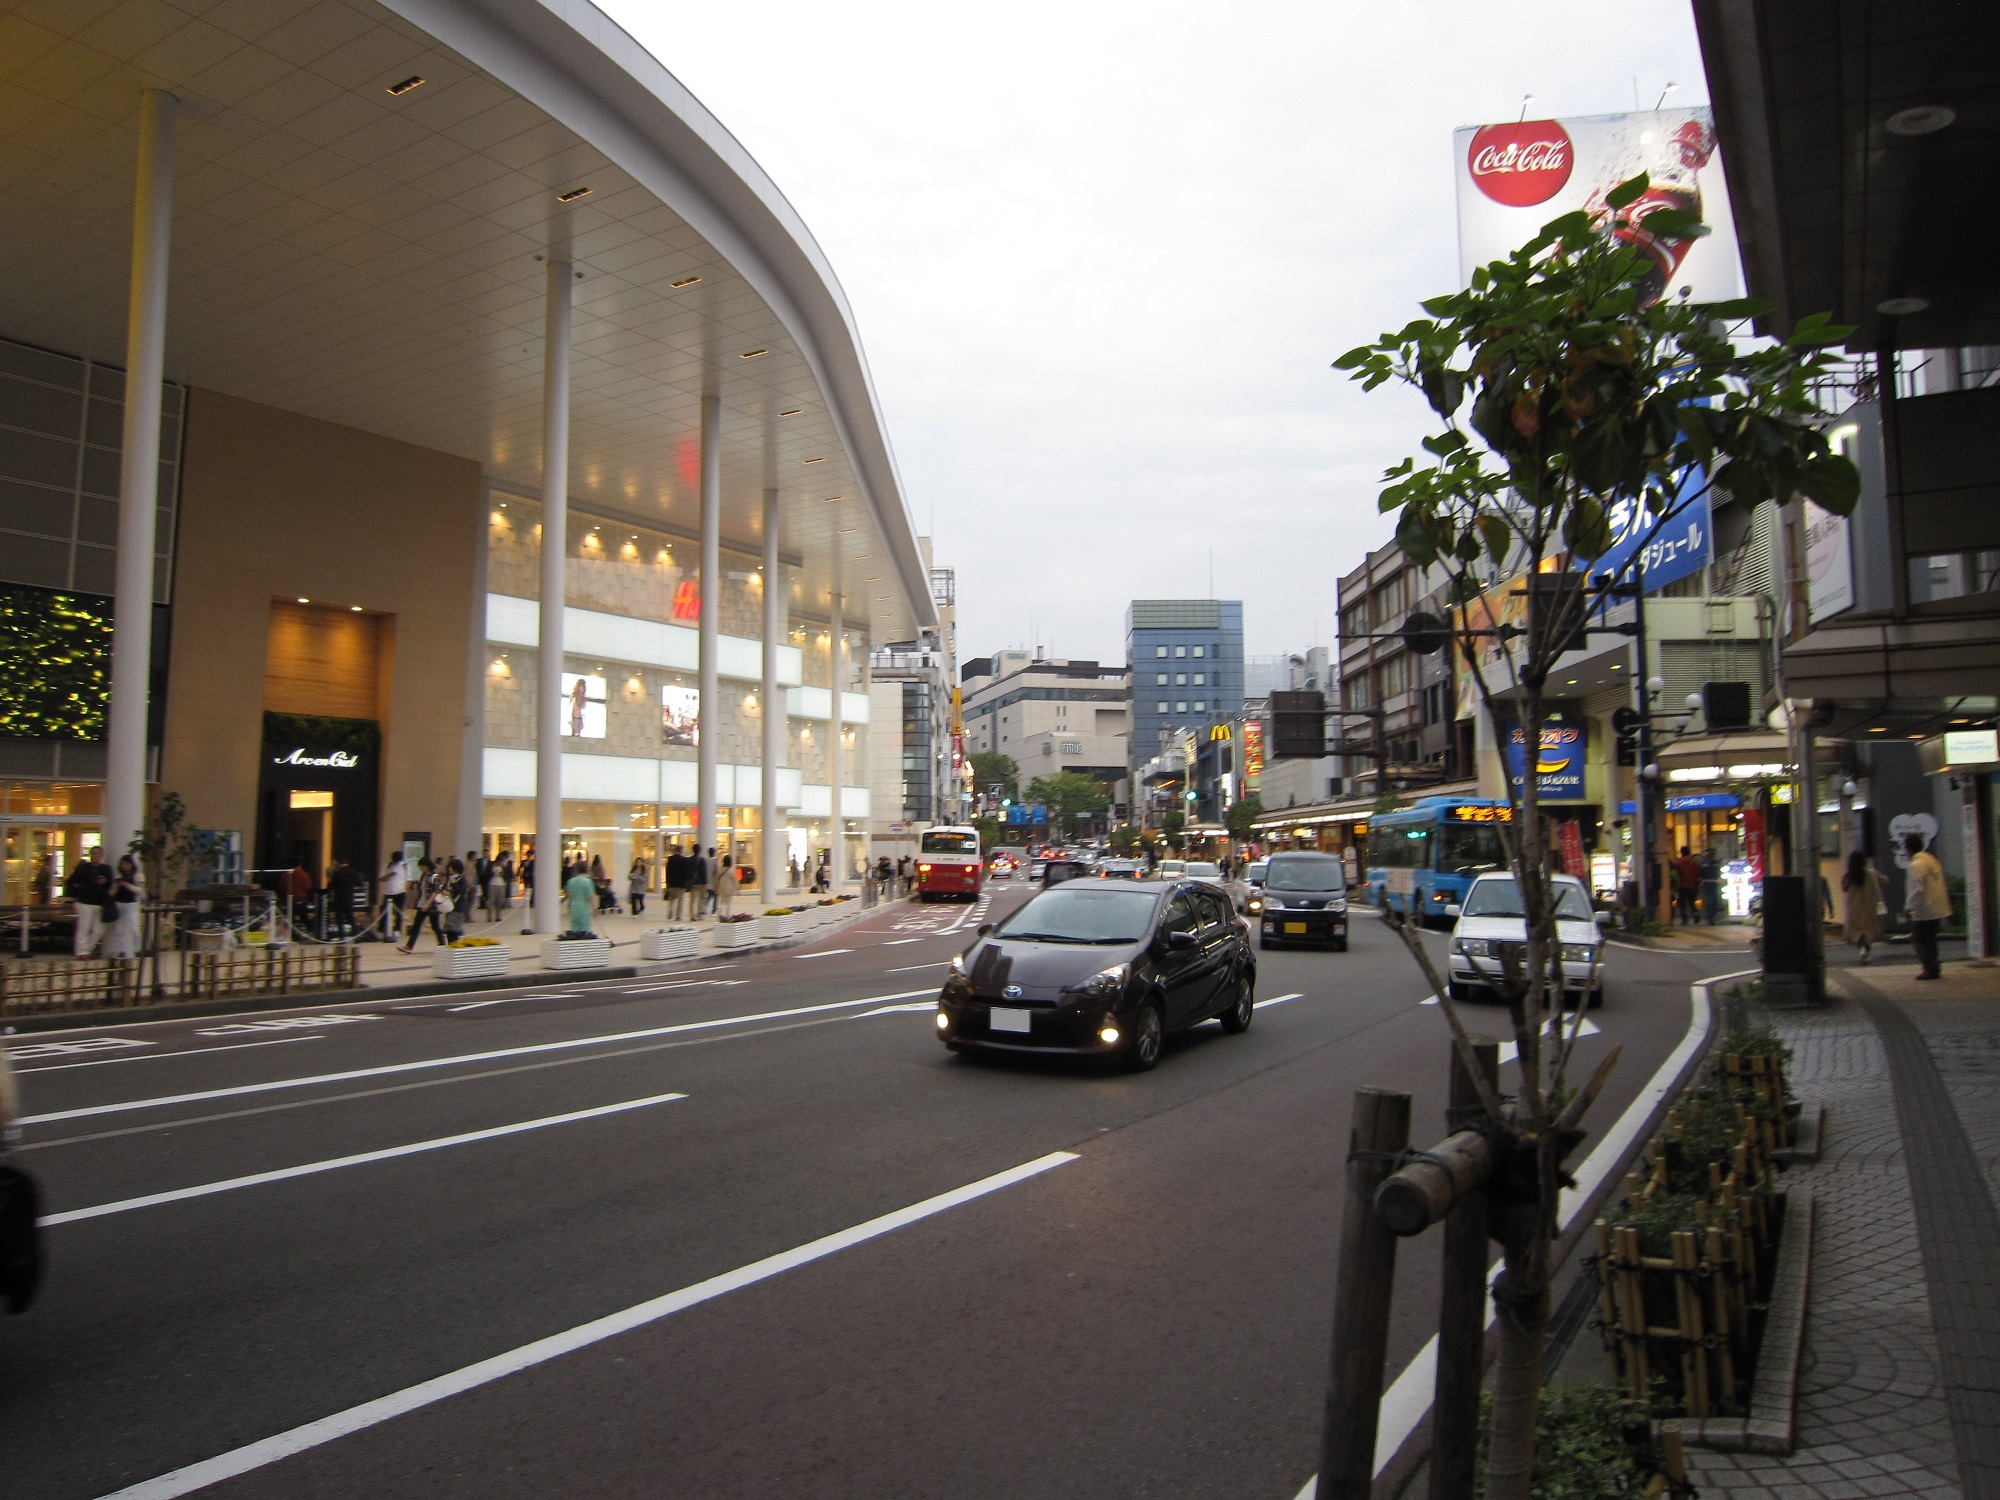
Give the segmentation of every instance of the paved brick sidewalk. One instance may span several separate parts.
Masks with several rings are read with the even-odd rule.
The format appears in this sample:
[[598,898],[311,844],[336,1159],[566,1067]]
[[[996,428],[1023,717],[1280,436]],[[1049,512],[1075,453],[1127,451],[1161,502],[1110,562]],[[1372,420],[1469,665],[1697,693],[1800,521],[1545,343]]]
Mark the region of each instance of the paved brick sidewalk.
[[1691,1451],[1691,1477],[1705,1495],[1742,1500],[1853,1500],[1877,1496],[1921,1496],[1931,1500],[1957,1500],[1961,1494],[1950,1417],[1943,1386],[1898,1117],[1881,1038],[1858,1004],[1841,996],[1818,1012],[1783,1012],[1774,1017],[1793,1049],[1792,1084],[1802,1100],[1827,1104],[1826,1146],[1818,1165],[1793,1167],[1787,1178],[1812,1188],[1818,1205],[1813,1281],[1799,1393],[1797,1450],[1790,1458]]

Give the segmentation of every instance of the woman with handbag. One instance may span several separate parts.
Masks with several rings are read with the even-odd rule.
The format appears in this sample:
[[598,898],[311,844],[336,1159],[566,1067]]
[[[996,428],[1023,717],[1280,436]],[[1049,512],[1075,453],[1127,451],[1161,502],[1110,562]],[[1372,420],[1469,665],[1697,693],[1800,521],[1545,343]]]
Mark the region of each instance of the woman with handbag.
[[135,859],[129,854],[120,857],[105,907],[107,929],[103,951],[107,958],[132,958],[137,956],[139,944],[139,916],[143,898],[142,886]]
[[1856,946],[1863,964],[1869,964],[1873,945],[1881,939],[1884,902],[1882,877],[1870,865],[1862,851],[1856,850],[1850,854],[1841,882],[1845,938]]
[[467,874],[465,862],[456,857],[449,859],[443,885],[443,925],[446,942],[456,943],[462,937],[465,924],[474,906],[477,894],[474,884]]
[[415,886],[407,942],[398,949],[405,954],[412,953],[426,921],[430,923],[439,947],[447,944],[442,925],[442,912],[450,906],[444,899],[444,880],[433,860],[427,856],[419,861],[420,874]]

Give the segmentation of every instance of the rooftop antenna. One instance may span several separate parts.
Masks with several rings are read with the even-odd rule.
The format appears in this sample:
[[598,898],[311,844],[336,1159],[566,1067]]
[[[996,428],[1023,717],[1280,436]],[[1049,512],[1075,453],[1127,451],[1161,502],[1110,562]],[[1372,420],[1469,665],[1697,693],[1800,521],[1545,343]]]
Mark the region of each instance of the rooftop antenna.
[[1523,94],[1520,113],[1516,123],[1523,122],[1529,106],[1536,98],[1531,94]]
[[1670,81],[1664,85],[1655,107],[1657,113],[1663,105],[1668,94],[1677,91],[1678,87],[1677,83]]

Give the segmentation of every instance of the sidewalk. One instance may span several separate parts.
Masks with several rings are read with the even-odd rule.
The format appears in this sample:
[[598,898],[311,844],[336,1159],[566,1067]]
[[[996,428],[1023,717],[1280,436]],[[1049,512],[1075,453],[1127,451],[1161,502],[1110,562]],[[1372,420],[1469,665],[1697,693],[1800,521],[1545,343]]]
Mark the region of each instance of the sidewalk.
[[1794,1050],[1791,1083],[1808,1110],[1821,1103],[1826,1110],[1821,1159],[1789,1170],[1786,1181],[1812,1189],[1819,1209],[1797,1411],[1797,1449],[1789,1458],[1690,1450],[1690,1477],[1706,1495],[1756,1500],[1841,1500],[1871,1496],[2000,1497],[2000,1215],[1994,1210],[2000,1171],[2000,963],[1947,963],[1943,981],[1919,982],[1913,961],[1891,949],[1869,967],[1830,967],[1828,1004],[1821,1010],[1770,1010],[1755,1018],[1776,1025]]

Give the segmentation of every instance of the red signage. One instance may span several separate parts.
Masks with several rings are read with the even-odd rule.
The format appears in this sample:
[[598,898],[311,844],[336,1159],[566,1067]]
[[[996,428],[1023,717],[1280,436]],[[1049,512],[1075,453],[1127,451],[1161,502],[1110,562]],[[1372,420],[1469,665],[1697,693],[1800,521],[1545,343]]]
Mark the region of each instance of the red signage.
[[701,604],[698,584],[693,579],[684,579],[677,586],[673,600],[671,617],[676,620],[699,621]]
[[1488,198],[1513,208],[1543,203],[1561,191],[1570,178],[1576,160],[1572,140],[1560,122],[1552,119],[1488,125],[1476,131],[1468,150],[1468,164],[1473,181]]
[[1751,867],[1751,880],[1760,885],[1766,877],[1766,835],[1764,815],[1760,809],[1746,809],[1743,814],[1744,844],[1746,857]]
[[1581,880],[1587,878],[1587,869],[1579,824],[1573,820],[1565,820],[1558,825],[1560,849],[1566,873]]

